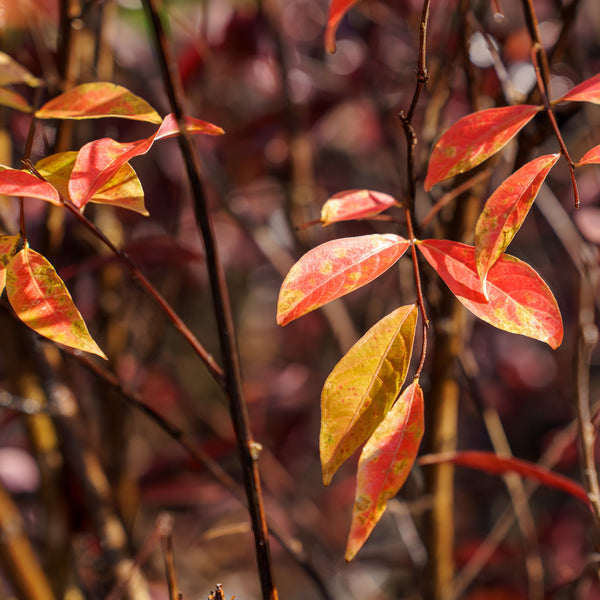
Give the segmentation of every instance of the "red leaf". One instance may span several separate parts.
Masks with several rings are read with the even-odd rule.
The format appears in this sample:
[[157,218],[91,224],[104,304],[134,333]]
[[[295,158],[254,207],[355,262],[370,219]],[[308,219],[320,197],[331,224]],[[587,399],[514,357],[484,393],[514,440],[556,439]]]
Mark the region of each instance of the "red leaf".
[[334,53],[336,49],[336,44],[335,35],[340,22],[345,14],[358,0],[331,0],[329,11],[326,31],[325,36],[325,46],[328,52]]
[[533,203],[541,186],[550,170],[559,158],[560,154],[550,154],[538,158],[526,164],[504,181],[489,198],[477,222],[476,231],[475,257],[477,269],[485,292],[487,272],[505,250],[512,240],[521,226]]
[[488,302],[484,294],[482,286],[475,264],[475,251],[474,247],[446,240],[432,240],[418,241],[418,247],[426,259],[445,282],[461,303],[476,316],[502,330],[523,335],[546,342],[554,349],[561,345],[563,334],[563,326],[559,308],[548,286],[530,266],[516,258],[505,254],[500,257],[488,272],[487,283]]
[[48,119],[79,119],[117,117],[160,124],[163,118],[144,100],[123,87],[112,83],[104,82],[95,82],[77,86],[58,96],[46,103],[35,113],[37,118]]
[[584,154],[580,161],[576,163],[576,166],[580,166],[588,164],[600,164],[600,145],[594,147]]
[[333,475],[345,460],[368,438],[383,419],[398,395],[405,379],[411,357],[418,312],[417,306],[401,306],[374,325],[347,353],[337,364],[325,382],[321,397],[321,415],[320,450],[324,484],[328,486]]
[[325,226],[335,222],[366,218],[377,215],[390,207],[398,204],[394,198],[384,193],[368,190],[349,190],[337,193],[325,202],[321,210],[321,223]]
[[63,206],[57,191],[50,183],[42,181],[35,176],[27,172],[13,169],[7,169],[0,172],[0,194],[11,196],[26,197],[42,199],[58,206]]
[[468,451],[453,453],[422,456],[418,462],[422,466],[447,462],[480,470],[493,475],[515,472],[524,477],[534,479],[546,486],[561,490],[590,505],[587,493],[583,487],[572,480],[533,463],[512,457],[502,457],[490,452]]
[[555,104],[561,102],[568,101],[591,102],[589,103],[600,104],[600,74],[598,74],[593,77],[582,82],[573,88],[563,97],[552,103]]
[[410,244],[407,240],[399,236],[391,234],[375,234],[363,236],[338,239],[327,242],[309,251],[291,268],[282,285],[279,296],[277,312],[277,323],[282,326],[299,317],[333,300],[349,293],[367,284],[391,267],[404,253]]
[[65,285],[52,266],[43,256],[26,246],[12,258],[7,267],[6,289],[9,301],[18,317],[29,327],[41,335],[61,344],[106,358],[91,336]]
[[426,191],[430,190],[436,183],[472,169],[497,152],[517,134],[533,117],[543,107],[527,105],[516,105],[507,107],[493,108],[473,113],[462,118],[449,128],[436,143],[431,156],[424,185]]
[[350,561],[362,546],[385,510],[388,500],[395,496],[406,480],[416,458],[424,430],[424,411],[422,391],[417,379],[405,390],[384,419],[374,432],[363,448],[358,466],[356,495],[351,527],[345,555],[346,561]]
[[[77,157],[71,176],[69,184],[69,194],[74,204],[81,210],[93,197],[118,171],[125,163],[137,156],[142,155],[149,151],[155,141],[178,135],[179,131],[176,120],[173,114],[168,114],[162,124],[156,132],[148,138],[128,143],[120,143],[110,138],[104,138],[92,141],[81,148]],[[224,131],[219,127],[198,119],[186,117],[186,130],[191,134],[221,135]]]

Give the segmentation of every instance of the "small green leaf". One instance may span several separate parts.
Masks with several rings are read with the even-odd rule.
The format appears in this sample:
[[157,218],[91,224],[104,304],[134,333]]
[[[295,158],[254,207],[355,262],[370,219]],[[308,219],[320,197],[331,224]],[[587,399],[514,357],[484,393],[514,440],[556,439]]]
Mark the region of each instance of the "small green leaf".
[[400,307],[379,321],[354,345],[335,367],[325,382],[321,398],[321,418],[320,451],[324,484],[328,486],[333,475],[341,465],[371,434],[382,420],[399,393],[405,379],[411,357],[418,312],[417,306],[411,305]]

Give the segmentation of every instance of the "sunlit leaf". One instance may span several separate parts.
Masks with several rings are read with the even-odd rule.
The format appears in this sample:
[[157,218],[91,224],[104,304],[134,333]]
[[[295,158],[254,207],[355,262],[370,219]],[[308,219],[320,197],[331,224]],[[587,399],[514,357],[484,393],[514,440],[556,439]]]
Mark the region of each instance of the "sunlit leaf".
[[472,169],[497,152],[513,138],[533,117],[542,107],[527,105],[516,105],[507,107],[493,108],[473,113],[462,118],[449,128],[436,143],[431,156],[424,185],[426,191],[430,190],[436,183]]
[[584,81],[571,89],[568,93],[554,103],[570,101],[588,102],[596,104],[600,104],[600,73]]
[[4,88],[0,88],[0,105],[21,111],[22,112],[29,113],[34,110],[23,96],[11,90]]
[[26,246],[17,253],[7,265],[6,287],[8,299],[17,316],[29,327],[41,335],[58,343],[106,358],[91,336],[65,285],[49,262],[40,254]]
[[340,23],[345,14],[359,0],[331,0],[329,11],[325,36],[325,46],[328,52],[334,53],[336,49],[336,45],[335,34]]
[[27,172],[13,169],[0,170],[0,195],[27,197],[41,199],[57,205],[62,205],[57,191],[50,183],[42,181],[35,176]]
[[356,495],[352,518],[352,522],[345,557],[347,561],[351,560],[362,546],[383,514],[388,501],[395,496],[406,480],[416,458],[424,430],[424,416],[423,395],[418,381],[414,381],[403,393],[374,432],[363,448],[358,466]]
[[576,166],[580,166],[588,164],[600,164],[600,145],[594,147],[584,154],[580,161],[576,163]]
[[370,190],[350,190],[337,193],[326,201],[321,210],[321,223],[325,226],[335,222],[350,220],[367,218],[378,214],[393,206],[398,204],[395,199],[387,194]]
[[453,453],[429,455],[422,456],[419,460],[419,464],[423,466],[448,462],[482,471],[492,475],[504,474],[513,472],[525,477],[536,480],[545,486],[561,490],[567,493],[589,505],[589,499],[586,491],[581,485],[570,479],[536,464],[513,457],[502,457],[490,452],[468,451]]
[[11,57],[3,52],[0,52],[0,86],[18,83],[23,83],[31,87],[37,87],[41,82],[35,77],[24,67],[18,63]]
[[504,254],[498,259],[488,272],[487,289],[488,301],[484,295],[482,285],[475,264],[475,251],[474,247],[446,240],[430,240],[418,241],[418,247],[426,259],[445,282],[461,303],[476,316],[502,330],[519,334],[548,343],[552,348],[556,348],[561,344],[563,335],[563,326],[559,308],[551,291],[535,270],[525,263],[514,257]]
[[327,242],[307,252],[290,270],[281,287],[277,310],[277,323],[282,326],[299,317],[333,300],[351,292],[367,284],[387,270],[404,254],[409,244],[408,240],[394,234],[374,234],[362,236],[338,239]]
[[[121,166],[133,158],[144,154],[149,151],[155,141],[179,135],[179,130],[174,114],[169,114],[155,133],[148,138],[128,143],[120,143],[110,138],[104,138],[92,141],[81,148],[76,159],[69,184],[69,193],[72,201],[81,210],[94,196],[119,170]],[[187,133],[194,134],[221,135],[224,131],[219,127],[198,119],[185,117]]]
[[159,124],[163,121],[160,115],[144,100],[123,87],[109,82],[95,82],[80,85],[73,88],[56,97],[45,104],[35,113],[37,118],[48,119],[82,119],[112,117],[117,117]]
[[493,264],[505,250],[512,240],[521,226],[531,207],[545,178],[560,156],[560,154],[550,154],[538,158],[528,163],[515,172],[502,183],[489,198],[477,222],[476,230],[475,256],[477,269],[485,291],[487,273]]
[[320,451],[324,485],[328,485],[339,467],[371,434],[382,420],[397,397],[404,382],[411,357],[418,311],[415,305],[400,307],[374,325],[347,353],[335,367],[325,382],[321,397],[321,418]]
[[[90,201],[96,203],[106,204],[134,211],[146,216],[149,214],[144,205],[144,193],[140,182],[135,172],[129,163],[124,163],[107,183],[102,186],[92,197]],[[78,152],[72,151],[56,154],[46,157],[37,162],[35,166],[39,173],[50,183],[66,198],[72,200],[69,193],[69,181],[74,167]]]
[[19,242],[22,238],[19,236],[0,236],[0,294],[2,293],[5,287],[6,279],[6,268],[8,264],[17,251]]

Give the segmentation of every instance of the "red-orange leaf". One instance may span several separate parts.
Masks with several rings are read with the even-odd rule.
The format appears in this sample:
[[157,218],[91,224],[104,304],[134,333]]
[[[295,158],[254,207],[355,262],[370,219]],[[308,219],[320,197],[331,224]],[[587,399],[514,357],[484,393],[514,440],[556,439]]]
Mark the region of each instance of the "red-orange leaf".
[[65,285],[49,262],[40,254],[26,246],[16,254],[8,264],[7,268],[6,287],[8,299],[18,317],[28,326],[41,335],[61,344],[106,358],[91,336]]
[[600,104],[600,74],[598,74],[593,77],[582,82],[573,88],[564,96],[554,103],[560,102],[569,101],[589,102],[596,104]]
[[406,480],[416,458],[424,430],[424,412],[422,391],[416,379],[403,393],[367,442],[362,451],[358,467],[356,496],[353,511],[351,529],[346,549],[345,560],[350,561],[362,546],[385,510],[387,503],[399,490]]
[[550,154],[538,158],[526,164],[504,181],[489,198],[477,222],[476,231],[475,257],[477,269],[485,291],[487,272],[505,250],[512,240],[521,226],[533,203],[541,186],[550,170],[559,158],[560,154]]
[[362,219],[377,215],[390,207],[398,204],[394,198],[384,193],[364,189],[362,190],[350,190],[337,193],[326,201],[321,210],[321,220],[323,227],[335,222],[358,219]]
[[57,205],[62,205],[57,190],[49,183],[42,181],[35,176],[27,172],[13,169],[0,170],[0,194],[11,196],[28,197],[41,199]]
[[430,190],[436,183],[472,169],[497,152],[513,138],[533,117],[542,107],[527,105],[516,105],[507,107],[493,108],[473,113],[462,118],[449,128],[436,143],[431,156],[424,185],[426,191]]
[[580,161],[576,163],[576,166],[580,166],[588,164],[600,164],[600,145],[594,147],[584,154]]
[[493,475],[515,472],[524,477],[534,479],[546,486],[561,490],[581,500],[589,506],[589,501],[587,493],[583,487],[574,481],[536,464],[512,457],[501,457],[491,452],[471,451],[465,451],[454,453],[421,456],[418,462],[422,466],[447,462],[480,470]]
[[[110,138],[104,138],[92,141],[81,148],[78,155],[74,166],[69,184],[69,194],[74,204],[81,210],[93,197],[119,170],[121,166],[133,158],[144,154],[149,151],[155,141],[178,135],[179,131],[176,120],[173,114],[168,114],[162,124],[154,134],[148,138],[128,143],[120,143]],[[195,134],[220,135],[224,131],[219,127],[198,119],[185,117],[187,133]]]
[[95,82],[79,85],[69,90],[49,101],[36,112],[36,117],[44,119],[82,119],[112,117],[117,117],[159,124],[163,121],[160,115],[144,100],[123,87],[109,82]]
[[488,301],[484,295],[482,285],[475,264],[475,251],[474,247],[446,240],[432,240],[418,241],[418,247],[426,259],[445,282],[461,303],[476,316],[502,330],[523,335],[546,342],[554,349],[561,345],[563,334],[563,325],[559,309],[555,299],[547,285],[530,266],[516,258],[505,254],[500,257],[488,272],[487,283]]
[[374,325],[348,352],[337,364],[325,382],[321,397],[321,412],[320,452],[324,484],[328,486],[333,475],[345,460],[368,438],[383,419],[397,397],[404,382],[412,353],[418,311],[416,305],[400,307]]
[[358,0],[331,0],[329,11],[326,31],[325,36],[325,46],[328,52],[334,53],[336,49],[336,44],[335,35],[340,22],[345,14]]
[[363,236],[338,239],[327,242],[309,251],[291,268],[282,285],[279,296],[277,311],[277,323],[282,326],[299,317],[333,300],[351,292],[367,284],[380,275],[394,264],[408,248],[409,242],[400,236],[389,234],[375,234]]

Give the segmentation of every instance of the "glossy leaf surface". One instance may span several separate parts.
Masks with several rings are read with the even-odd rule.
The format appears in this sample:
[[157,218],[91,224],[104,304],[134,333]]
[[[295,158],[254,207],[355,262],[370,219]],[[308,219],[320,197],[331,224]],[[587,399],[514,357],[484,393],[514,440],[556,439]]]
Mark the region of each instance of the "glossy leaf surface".
[[512,240],[521,226],[531,207],[547,175],[558,159],[561,154],[550,154],[538,158],[526,164],[505,180],[489,198],[477,222],[476,229],[475,256],[477,269],[485,291],[487,272],[505,250]]
[[580,160],[580,161],[576,163],[576,166],[580,166],[588,164],[600,164],[600,145],[599,145],[592,148],[587,152],[584,155]]
[[63,93],[46,103],[35,113],[37,118],[46,119],[82,119],[116,117],[159,124],[163,121],[160,115],[144,100],[123,87],[109,82],[94,82],[77,86]]
[[23,96],[11,90],[4,88],[0,88],[0,105],[10,108],[18,110],[22,112],[29,113],[33,111],[33,109]]
[[321,223],[325,226],[335,222],[365,218],[379,214],[397,203],[393,197],[387,194],[370,190],[348,190],[336,194],[327,200],[323,206],[321,212]]
[[32,87],[37,87],[40,83],[38,79],[32,75],[29,71],[4,52],[0,52],[0,86],[18,83],[23,83]]
[[327,242],[309,251],[291,268],[282,285],[279,296],[277,311],[277,323],[282,326],[299,317],[333,300],[349,293],[367,284],[387,270],[404,254],[409,244],[407,240],[399,236],[391,234],[374,234],[370,235],[338,239]]
[[561,345],[563,334],[563,324],[557,303],[549,288],[536,272],[527,264],[514,257],[503,254],[489,270],[487,278],[487,291],[489,302],[484,295],[482,285],[475,264],[475,251],[474,247],[446,240],[432,240],[419,241],[418,247],[428,262],[442,278],[461,303],[476,316],[502,330],[527,336],[547,343],[554,349]]
[[356,496],[353,510],[352,521],[345,557],[347,561],[351,560],[362,546],[385,511],[387,503],[399,490],[406,480],[416,458],[424,430],[424,410],[423,395],[418,381],[414,381],[403,393],[367,442],[362,451],[358,467]]
[[600,104],[600,74],[598,74],[593,77],[582,82],[573,88],[565,95],[557,102],[570,101],[588,102],[596,104]]
[[425,455],[419,459],[420,466],[450,462],[455,464],[480,470],[489,474],[495,475],[513,472],[525,477],[536,480],[545,486],[561,490],[571,495],[589,505],[589,501],[586,490],[579,484],[572,480],[536,464],[513,457],[502,457],[490,452],[471,451],[434,455]]
[[329,11],[325,36],[325,46],[328,52],[333,53],[336,49],[336,43],[335,36],[339,25],[346,12],[359,0],[331,0]]
[[52,266],[43,256],[26,246],[14,256],[7,266],[6,288],[8,299],[18,317],[29,327],[41,335],[58,343],[106,358],[91,336],[65,285]]
[[57,191],[50,183],[42,181],[35,176],[27,172],[13,169],[0,170],[0,194],[4,195],[35,198],[41,199],[60,206],[62,204]]
[[340,465],[369,437],[385,416],[399,393],[405,379],[411,357],[418,312],[417,306],[404,306],[397,309],[374,325],[347,353],[337,364],[325,382],[321,397],[321,418],[320,451],[324,485],[328,485]]
[[[108,183],[124,164],[133,158],[144,154],[149,151],[155,141],[179,135],[179,130],[174,114],[169,114],[155,133],[148,138],[128,143],[120,143],[110,138],[104,138],[92,141],[81,148],[78,155],[74,166],[69,184],[69,194],[74,204],[80,209],[84,207],[104,185]],[[198,119],[186,117],[186,128],[188,133],[193,134],[221,135],[224,131],[219,127]]]
[[430,190],[436,183],[472,169],[504,147],[531,119],[542,107],[527,105],[516,105],[507,107],[493,108],[473,113],[462,118],[449,128],[438,140],[432,152],[424,185],[426,191]]
[[[125,162],[118,170],[91,198],[91,202],[111,205],[130,210],[146,216],[149,214],[144,205],[144,193],[140,182],[132,166]],[[56,154],[46,157],[37,162],[35,166],[39,173],[65,197],[72,201],[69,191],[69,183],[78,153],[73,151]]]

